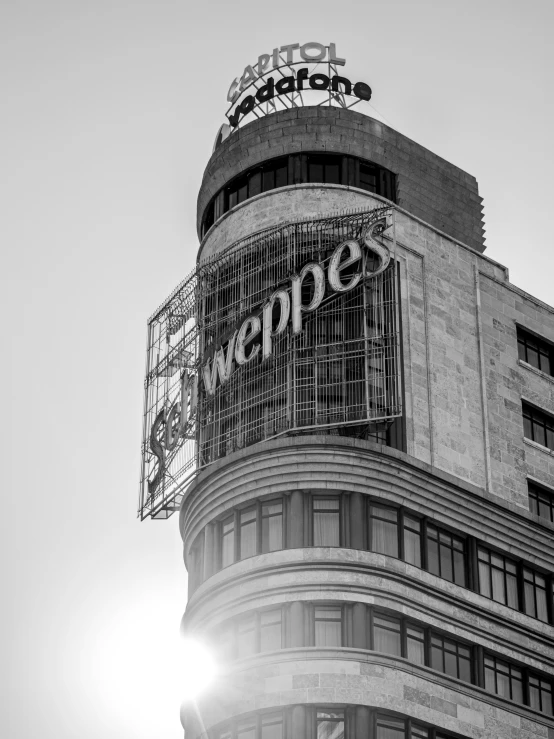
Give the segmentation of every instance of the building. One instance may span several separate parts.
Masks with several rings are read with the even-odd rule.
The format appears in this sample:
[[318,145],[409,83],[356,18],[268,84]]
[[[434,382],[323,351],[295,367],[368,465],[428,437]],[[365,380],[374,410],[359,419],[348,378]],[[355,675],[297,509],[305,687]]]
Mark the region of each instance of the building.
[[[475,178],[379,122],[351,110],[314,106],[272,113],[244,126],[218,145],[208,163],[198,198],[199,265],[208,265],[198,279],[210,284],[199,303],[204,372],[199,394],[199,442],[204,464],[182,499],[180,523],[191,592],[183,623],[185,630],[209,641],[223,667],[215,685],[182,715],[187,739],[335,739],[554,738],[553,696],[554,678],[554,309],[509,283],[507,268],[485,257],[481,200]],[[287,292],[302,262],[317,263],[319,253],[326,259],[323,272],[307,271],[299,282],[297,324],[279,326],[287,298],[268,298],[276,291]],[[368,274],[378,272],[375,242],[389,251],[390,263],[377,277],[356,282],[356,247],[335,251],[346,238],[362,244],[366,233]],[[296,248],[306,250],[271,282],[266,262],[281,248],[281,265]],[[276,354],[293,352],[294,396],[289,375]],[[331,282],[331,255],[336,254],[335,286],[325,283],[316,299],[318,273]],[[269,302],[269,326],[264,334],[261,307]]]

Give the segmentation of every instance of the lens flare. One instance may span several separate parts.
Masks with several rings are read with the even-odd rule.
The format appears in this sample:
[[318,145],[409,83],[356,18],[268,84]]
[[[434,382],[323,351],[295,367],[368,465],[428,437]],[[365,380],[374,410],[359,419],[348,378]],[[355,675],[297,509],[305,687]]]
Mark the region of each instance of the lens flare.
[[213,682],[217,675],[217,665],[211,651],[201,642],[191,637],[185,637],[182,641],[181,649],[183,669],[181,681],[182,693],[182,697],[185,702],[194,700],[202,694]]

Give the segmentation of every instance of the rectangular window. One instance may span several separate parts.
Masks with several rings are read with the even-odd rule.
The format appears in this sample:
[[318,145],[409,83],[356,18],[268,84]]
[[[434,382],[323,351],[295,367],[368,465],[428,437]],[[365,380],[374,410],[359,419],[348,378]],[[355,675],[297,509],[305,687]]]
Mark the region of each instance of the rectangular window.
[[401,719],[396,719],[386,716],[377,715],[376,720],[376,739],[405,739],[405,721]]
[[524,433],[525,438],[529,439],[537,443],[554,451],[554,417],[547,413],[534,407],[523,401],[522,406]]
[[279,711],[278,713],[264,714],[261,718],[261,739],[283,739],[284,734],[283,731],[283,719],[282,715]]
[[519,359],[552,376],[554,367],[552,362],[553,354],[553,345],[547,341],[532,334],[517,326],[517,331],[518,353]]
[[553,714],[553,695],[552,684],[549,680],[535,675],[529,675],[529,705],[535,709],[551,715]]
[[405,561],[420,568],[421,566],[421,520],[404,513],[403,520],[404,552],[404,557]]
[[344,739],[345,735],[345,729],[344,712],[340,711],[322,711],[318,710],[316,714],[317,739]]
[[281,500],[274,500],[262,504],[261,509],[262,541],[262,552],[264,553],[279,550],[283,548],[283,504]]
[[501,696],[515,701],[519,703],[523,703],[523,686],[522,673],[520,669],[508,663],[489,655],[485,655],[484,663],[485,671],[485,689]]
[[239,526],[240,536],[239,540],[240,544],[240,560],[253,556],[257,553],[257,511],[256,507],[252,507],[239,512]]
[[462,586],[466,586],[465,561],[465,543],[463,539],[440,529],[428,523],[427,530],[427,546],[428,568],[431,573]]
[[255,614],[249,614],[240,619],[237,624],[237,654],[238,658],[242,658],[247,657],[257,652],[256,637],[256,618]]
[[360,163],[359,170],[359,188],[372,192],[377,192],[378,182],[378,170],[371,165]]
[[260,612],[260,651],[264,652],[278,650],[282,648],[282,613],[280,608]]
[[406,629],[407,651],[406,655],[408,660],[416,664],[425,665],[425,633],[424,629],[413,625],[407,625]]
[[489,550],[479,547],[478,552],[479,586],[479,592],[485,596],[515,609],[519,608],[517,577],[517,564],[512,560]]
[[528,481],[529,503],[530,511],[539,516],[551,522],[554,522],[554,493],[549,492],[535,483]]
[[384,506],[375,504],[370,504],[370,547],[372,551],[389,555],[395,557],[399,557],[398,526],[398,510]]
[[314,546],[329,546],[336,547],[340,546],[340,499],[333,497],[327,497],[323,498],[314,498],[313,503],[313,542]]
[[545,577],[541,574],[527,568],[523,568],[524,594],[524,609],[525,613],[544,622],[548,622],[547,591],[547,582]]
[[240,721],[237,725],[236,732],[236,739],[256,739],[256,719],[257,718],[253,717],[248,719]]
[[342,613],[341,608],[325,607],[314,607],[314,634],[315,646],[320,647],[340,647],[342,644]]
[[373,620],[373,647],[375,651],[381,652],[398,656],[402,656],[401,639],[401,622],[399,618],[395,618],[376,613],[374,613]]
[[234,514],[221,521],[221,566],[223,568],[231,564],[235,561],[235,519]]
[[467,646],[441,636],[434,633],[431,637],[431,667],[450,676],[467,682],[471,682],[471,649]]

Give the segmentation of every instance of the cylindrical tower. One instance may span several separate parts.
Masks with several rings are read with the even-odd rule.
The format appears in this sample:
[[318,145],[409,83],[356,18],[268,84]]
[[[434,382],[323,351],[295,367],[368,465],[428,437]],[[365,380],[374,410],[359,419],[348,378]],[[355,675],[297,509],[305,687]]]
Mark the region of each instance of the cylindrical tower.
[[[198,387],[198,451],[201,470],[182,500],[180,523],[189,582],[189,600],[182,627],[210,643],[221,669],[215,684],[182,714],[187,739],[208,736],[219,739],[379,739],[552,737],[552,671],[554,656],[552,620],[553,524],[528,509],[528,466],[515,448],[525,449],[517,407],[500,404],[491,374],[502,360],[518,371],[517,347],[500,349],[492,314],[503,301],[517,311],[505,269],[483,256],[482,208],[475,179],[382,123],[352,111],[331,107],[302,107],[268,115],[236,131],[215,149],[206,169],[198,199],[198,318],[201,364]],[[554,339],[553,316],[534,313],[535,333],[541,320]],[[552,474],[545,465],[534,475],[548,485]]]

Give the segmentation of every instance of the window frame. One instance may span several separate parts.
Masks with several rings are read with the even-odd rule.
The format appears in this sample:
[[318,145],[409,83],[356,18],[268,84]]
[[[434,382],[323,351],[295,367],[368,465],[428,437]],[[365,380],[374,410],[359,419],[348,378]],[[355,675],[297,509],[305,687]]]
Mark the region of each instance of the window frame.
[[[551,377],[554,376],[554,344],[543,337],[519,325],[516,325],[518,360]],[[530,361],[529,352],[534,350],[537,355],[537,363]],[[543,369],[541,359],[541,357],[546,357],[548,364],[548,370]]]

